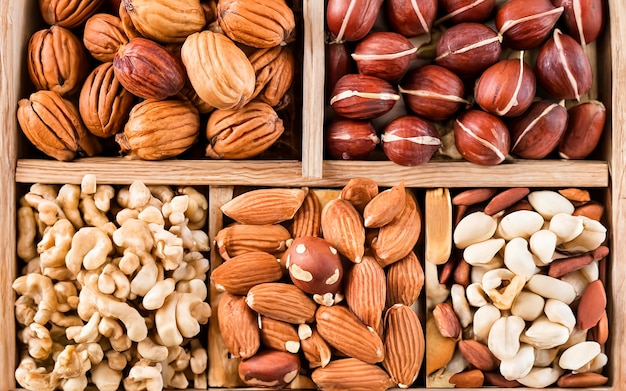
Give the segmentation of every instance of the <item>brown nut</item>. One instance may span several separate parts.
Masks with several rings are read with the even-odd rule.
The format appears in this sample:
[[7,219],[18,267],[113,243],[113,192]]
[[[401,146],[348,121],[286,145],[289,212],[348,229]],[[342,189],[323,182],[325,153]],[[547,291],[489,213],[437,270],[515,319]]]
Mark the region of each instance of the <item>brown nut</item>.
[[475,340],[462,340],[458,342],[458,349],[465,359],[473,366],[484,371],[490,371],[496,369],[499,365],[499,361],[491,352],[487,346]]
[[369,119],[378,117],[390,111],[398,100],[400,100],[400,96],[392,85],[381,78],[359,74],[348,74],[339,79],[331,95],[330,104],[336,113],[341,116],[352,119]]
[[433,310],[433,318],[435,319],[435,323],[441,335],[448,338],[458,338],[461,332],[461,326],[459,320],[450,303],[446,302],[437,304]]
[[260,336],[256,314],[246,304],[244,296],[235,295],[227,293],[223,293],[219,297],[217,312],[218,326],[222,337],[228,351],[235,357],[247,358],[253,356],[258,350],[260,346]]
[[461,372],[455,374],[450,377],[449,382],[455,386],[455,388],[479,388],[483,386],[484,380],[484,376],[482,371],[478,369],[474,369]]
[[475,164],[488,165],[496,165],[504,161],[509,152],[510,144],[509,132],[503,121],[491,114],[478,110],[468,110],[460,115],[455,122],[454,126],[455,144],[458,150],[465,159]]
[[354,63],[351,57],[346,44],[342,43],[331,42],[325,45],[326,49],[326,55],[325,59],[326,63],[326,95],[329,96],[339,79],[347,74],[354,73]]
[[105,138],[110,137],[123,130],[124,125],[128,118],[129,113],[134,104],[135,97],[127,90],[123,87],[115,75],[112,62],[107,62],[102,64],[95,68],[87,78],[82,88],[79,99],[79,110],[85,126],[89,132],[99,137]]
[[271,106],[263,102],[255,100],[238,109],[219,109],[211,113],[206,129],[208,144],[206,148],[206,156],[217,159],[245,159],[256,156],[271,147],[284,132],[283,121]]
[[293,81],[295,70],[295,60],[292,52],[289,48],[282,46],[278,46],[272,48],[260,49],[251,54],[249,59],[255,71],[256,79],[255,89],[253,95],[253,99],[257,98],[273,107],[281,106],[287,103],[285,96],[291,87]]
[[256,251],[238,255],[223,263],[216,267],[211,273],[211,280],[215,286],[219,291],[224,291],[236,295],[245,295],[252,287],[261,283],[278,281],[283,275],[281,265],[274,256],[266,252]]
[[598,37],[604,28],[605,16],[605,5],[602,0],[551,0],[555,7],[564,7],[563,19],[567,33],[583,45],[592,42]]
[[325,137],[325,142],[326,150],[330,156],[336,159],[350,160],[367,158],[380,142],[375,129],[369,121],[364,120],[336,119],[327,126]]
[[247,359],[240,362],[238,369],[239,376],[246,385],[253,387],[264,387],[281,388],[285,386],[295,379],[300,370],[300,360],[297,354],[273,350],[264,350]]
[[386,288],[386,279],[384,270],[371,255],[365,255],[360,263],[351,265],[346,271],[346,276],[344,280],[344,291],[346,303],[351,312],[362,322],[371,329],[375,330],[379,330],[382,322],[382,314],[385,308]]
[[322,208],[321,223],[323,235],[326,240],[343,255],[351,261],[355,263],[361,262],[364,253],[365,237],[365,230],[361,215],[350,202],[343,199],[340,198],[331,200]]
[[326,21],[328,29],[334,38],[333,41],[340,43],[346,41],[358,41],[367,35],[373,27],[382,4],[384,0],[329,0],[326,9]]
[[500,58],[502,47],[502,37],[489,27],[483,24],[479,23],[468,22],[455,25],[443,32],[437,44],[435,62],[461,76],[469,76],[476,75],[497,62]]
[[340,198],[349,202],[360,212],[362,212],[367,203],[377,195],[379,191],[377,183],[371,179],[367,178],[351,178],[341,191]]
[[357,44],[352,56],[356,63],[358,72],[362,74],[379,77],[390,82],[395,82],[399,81],[409,68],[412,58],[417,49],[409,40],[402,35],[394,32],[381,32],[373,32],[369,34]]
[[556,385],[560,387],[569,388],[576,388],[599,387],[605,385],[609,379],[605,376],[599,373],[589,372],[582,373],[571,373],[561,376],[557,382]]
[[575,99],[579,101],[591,88],[593,80],[591,65],[581,45],[568,35],[562,33],[559,29],[555,29],[552,37],[542,45],[537,54],[535,65],[535,71],[538,83],[553,97],[557,99]]
[[267,48],[284,45],[294,40],[295,20],[293,12],[284,0],[254,0],[250,1],[228,0],[220,0],[217,5],[217,18],[219,25],[226,35],[234,41],[256,48]]
[[589,284],[583,293],[577,309],[577,327],[582,330],[587,330],[595,326],[602,317],[606,308],[607,301],[605,288],[601,280],[595,280]]
[[437,0],[388,0],[386,3],[386,8],[389,21],[394,31],[408,37],[414,37],[425,33],[429,33],[434,22],[437,12]]
[[334,296],[338,291],[341,285],[343,276],[343,267],[337,250],[321,237],[303,236],[294,239],[290,246],[283,256],[292,282],[303,291],[313,295],[314,300],[319,304],[328,305],[334,304]]
[[71,1],[43,0],[38,1],[41,14],[47,24],[60,26],[65,28],[72,29],[81,25],[91,16],[97,11],[104,2],[104,0],[75,0]]
[[51,90],[64,96],[73,94],[79,91],[83,81],[89,72],[88,59],[84,48],[77,36],[71,31],[58,25],[54,25],[47,29],[39,30],[32,35],[28,43],[27,64],[29,77],[37,90]]
[[558,7],[553,6],[550,0],[511,0],[504,4],[498,11],[496,15],[496,27],[500,33],[504,36],[504,43],[511,48],[519,50],[535,48],[541,44],[547,38],[563,11],[562,7]]
[[113,60],[115,75],[123,86],[131,93],[141,98],[148,99],[161,100],[176,94],[181,90],[185,82],[185,77],[183,68],[176,58],[162,46],[155,42],[145,38],[134,38],[126,44],[121,45]]
[[506,209],[515,204],[519,201],[523,199],[530,193],[530,189],[526,187],[513,187],[501,191],[492,198],[487,204],[484,209],[484,213],[490,216],[497,214],[497,213]]
[[417,377],[421,368],[424,357],[425,349],[425,341],[421,323],[416,312],[415,312],[408,306],[400,304],[396,304],[386,311],[384,320],[385,326],[385,357],[383,361],[383,365],[391,376],[398,384],[400,388],[408,387],[413,384]]
[[492,114],[499,116],[518,116],[525,112],[531,104],[535,96],[536,86],[535,76],[530,66],[525,63],[521,54],[519,59],[502,60],[486,69],[481,75],[475,84],[474,95],[476,101],[482,109]]
[[449,118],[460,109],[462,105],[466,105],[470,103],[464,99],[465,91],[463,82],[456,74],[444,67],[432,64],[420,67],[407,73],[400,83],[399,92],[403,95],[405,103],[411,111],[422,117],[433,120],[444,120]]
[[199,115],[196,109],[189,101],[167,100],[162,101],[150,100],[144,100],[132,108],[123,133],[116,134],[115,141],[120,145],[121,153],[137,158],[148,160],[160,160],[169,158],[179,155],[191,147],[196,141],[199,135]]
[[514,120],[509,127],[511,133],[512,153],[522,158],[531,159],[541,159],[549,155],[557,146],[561,140],[567,127],[568,117],[567,110],[562,106],[558,104],[544,100],[532,103],[528,110],[522,115]]
[[95,58],[100,61],[105,62],[112,61],[120,46],[128,42],[128,38],[124,32],[120,18],[110,14],[100,13],[90,17],[85,24],[83,35],[83,43],[85,47],[91,54]]
[[395,383],[384,369],[377,365],[367,363],[355,358],[340,358],[342,359],[331,360],[329,364],[321,368],[317,368],[312,374],[312,378],[316,385],[322,389],[333,390],[354,390],[362,388],[374,391],[382,391],[394,386]]
[[603,103],[597,100],[593,100],[578,104],[568,110],[568,120],[567,129],[559,145],[559,154],[562,158],[569,159],[582,159],[590,155],[594,150],[598,144],[603,133],[606,120],[606,109]]
[[495,0],[440,0],[439,4],[445,12],[445,16],[440,19],[440,21],[450,20],[454,23],[473,22],[482,22],[488,19],[491,15],[495,7]]
[[386,126],[381,137],[383,150],[386,156],[391,160],[397,164],[405,166],[415,166],[428,162],[441,145],[441,141],[438,133],[435,127],[431,123],[416,116],[406,115],[395,119]]
[[49,156],[62,161],[68,161],[79,155],[93,156],[100,153],[102,147],[98,140],[86,131],[80,119],[79,111],[71,102],[63,98],[56,92],[45,90],[40,90],[30,95],[28,99],[22,99],[18,102],[17,117],[21,129],[34,146]]

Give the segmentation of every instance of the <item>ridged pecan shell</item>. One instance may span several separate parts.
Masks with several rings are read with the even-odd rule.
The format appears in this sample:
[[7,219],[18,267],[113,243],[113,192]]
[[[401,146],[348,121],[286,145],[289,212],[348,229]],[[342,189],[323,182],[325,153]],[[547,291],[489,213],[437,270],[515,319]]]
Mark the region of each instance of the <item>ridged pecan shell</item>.
[[82,88],[79,99],[79,110],[85,126],[89,132],[99,137],[105,138],[110,137],[123,130],[124,125],[134,104],[135,97],[123,87],[115,75],[112,62],[106,62],[95,68],[87,78]]
[[251,54],[249,59],[255,71],[256,77],[256,81],[255,90],[253,96],[268,104],[273,107],[284,105],[289,102],[283,102],[285,95],[291,87],[293,81],[295,69],[295,60],[292,52],[289,48],[282,46],[277,46],[272,48],[260,49]]
[[124,87],[134,95],[146,99],[161,100],[176,94],[181,90],[185,82],[184,69],[180,63],[167,49],[155,42],[145,38],[134,38],[125,45],[121,45],[113,60],[115,74]]
[[260,101],[253,101],[239,109],[224,109],[214,111],[209,118],[206,130],[206,135],[209,142],[206,148],[206,156],[218,159],[244,159],[254,157],[271,147],[284,132],[284,126],[282,120],[271,106]]
[[143,36],[157,41],[166,43],[177,42],[182,42],[190,35],[203,29],[206,24],[206,19],[204,10],[199,0],[169,1],[171,0],[122,0],[123,5],[137,31]]
[[56,25],[71,29],[79,26],[97,11],[104,2],[104,0],[39,0],[39,9],[46,23],[50,25]]
[[72,160],[77,154],[93,156],[101,152],[101,146],[98,140],[86,131],[80,119],[79,112],[71,102],[62,98],[57,92],[41,90],[30,95],[29,99],[21,99],[18,103],[17,118],[22,130],[27,137],[36,147],[47,155],[62,161]]
[[217,8],[217,17],[219,25],[228,37],[245,45],[258,48],[265,48],[283,45],[292,41],[295,28],[295,20],[293,12],[284,0],[219,0]]
[[28,58],[27,63],[30,79],[38,90],[44,89],[57,92],[62,95],[73,94],[79,90],[83,81],[89,72],[88,58],[81,42],[71,30],[58,26],[51,26],[50,28],[37,31],[31,36],[28,46]]
[[127,43],[129,39],[123,29],[121,18],[110,14],[100,13],[94,15],[88,19],[85,25],[83,36],[83,43],[85,47],[91,54],[95,58],[100,61],[105,62],[112,61],[120,46]]
[[120,144],[121,152],[137,158],[148,160],[160,160],[177,156],[192,146],[197,140],[199,133],[199,114],[193,105],[188,101],[168,100],[162,101],[146,100],[134,106],[130,113],[128,121],[125,126],[124,131],[116,136],[116,142]]

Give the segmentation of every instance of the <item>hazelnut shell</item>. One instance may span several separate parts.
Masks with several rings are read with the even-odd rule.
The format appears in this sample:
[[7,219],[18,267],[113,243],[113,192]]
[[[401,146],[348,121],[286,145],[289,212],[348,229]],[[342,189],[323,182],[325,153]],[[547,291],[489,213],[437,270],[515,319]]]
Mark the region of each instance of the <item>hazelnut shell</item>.
[[509,127],[511,135],[511,142],[512,144],[511,153],[522,158],[531,159],[542,159],[552,152],[557,146],[563,135],[567,126],[568,117],[567,110],[562,105],[547,101],[538,101],[533,103],[525,113],[519,117],[515,119]]
[[480,110],[473,109],[465,112],[460,115],[455,122],[454,129],[455,145],[460,154],[467,160],[473,163],[483,165],[496,165],[504,161],[509,152],[510,146],[510,141],[509,132],[504,122],[499,118],[491,114]]
[[346,160],[363,159],[367,158],[370,154],[380,142],[375,130],[369,121],[363,120],[337,119],[327,126],[325,139],[327,152],[334,158]]
[[406,115],[395,119],[386,126],[381,138],[383,150],[386,156],[391,160],[397,164],[405,166],[415,166],[428,162],[441,145],[441,141],[438,133],[435,127],[429,122],[416,116]]

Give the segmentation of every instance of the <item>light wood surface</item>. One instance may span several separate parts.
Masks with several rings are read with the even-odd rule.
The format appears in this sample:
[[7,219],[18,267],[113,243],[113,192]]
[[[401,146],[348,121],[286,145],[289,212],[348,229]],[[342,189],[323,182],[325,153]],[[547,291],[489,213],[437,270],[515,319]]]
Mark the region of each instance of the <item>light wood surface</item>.
[[[16,184],[40,182],[55,183],[79,183],[86,173],[95,173],[100,183],[127,184],[136,179],[149,183],[192,185],[211,185],[210,202],[214,206],[231,197],[233,185],[342,187],[350,178],[360,176],[372,178],[382,186],[391,186],[404,177],[407,187],[473,187],[478,186],[507,187],[511,186],[552,187],[578,186],[609,189],[608,205],[611,233],[611,251],[607,282],[611,335],[608,348],[610,384],[593,390],[626,390],[626,350],[622,342],[625,331],[626,305],[626,266],[622,260],[626,255],[626,205],[626,154],[623,149],[626,144],[626,52],[626,35],[623,30],[626,22],[623,0],[607,0],[610,10],[610,42],[605,42],[599,50],[598,67],[607,67],[600,77],[598,93],[606,100],[611,120],[611,137],[606,139],[606,161],[519,161],[494,167],[481,167],[465,162],[432,162],[422,166],[410,168],[398,166],[390,162],[357,162],[323,161],[322,132],[323,114],[323,2],[318,0],[303,0],[306,45],[303,70],[305,81],[303,101],[312,110],[303,116],[303,161],[183,161],[147,162],[117,158],[93,158],[64,163],[48,160],[18,159],[18,129],[15,118],[16,103],[23,91],[20,81],[26,77],[23,64],[28,37],[35,27],[29,21],[37,10],[35,1],[0,0],[0,25],[4,29],[0,39],[0,186],[0,271],[0,382],[0,391],[15,389],[16,343],[13,303],[14,295],[11,285],[16,275]],[[221,215],[212,207],[209,234],[213,237],[222,224]],[[221,390],[221,373],[209,370],[209,381]],[[213,253],[211,263],[219,262]],[[219,355],[224,349],[217,349]]]

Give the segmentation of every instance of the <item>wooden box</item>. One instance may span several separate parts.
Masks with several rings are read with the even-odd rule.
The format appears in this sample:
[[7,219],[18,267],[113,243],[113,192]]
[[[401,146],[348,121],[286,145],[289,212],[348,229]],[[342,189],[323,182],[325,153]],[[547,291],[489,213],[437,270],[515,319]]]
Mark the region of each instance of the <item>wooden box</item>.
[[[302,143],[301,160],[278,161],[264,160],[229,161],[195,160],[174,160],[151,162],[119,158],[97,157],[65,162],[28,158],[26,142],[16,121],[17,101],[28,92],[28,78],[24,61],[29,37],[41,24],[36,0],[0,0],[0,25],[3,29],[0,50],[0,132],[0,226],[3,230],[0,236],[0,320],[0,391],[16,388],[14,372],[17,360],[13,302],[15,297],[11,285],[17,274],[16,237],[16,210],[19,194],[29,183],[79,183],[85,174],[95,174],[100,183],[127,184],[139,179],[148,184],[160,184],[209,186],[209,194],[223,194],[224,186],[286,186],[341,187],[352,177],[370,177],[381,186],[390,186],[404,179],[408,187],[419,188],[448,187],[454,188],[527,186],[532,187],[577,187],[596,188],[606,197],[611,253],[606,285],[609,299],[610,339],[608,373],[611,382],[601,390],[626,390],[626,352],[621,336],[625,333],[626,301],[622,295],[626,278],[626,267],[620,259],[626,255],[626,241],[621,239],[626,233],[626,155],[623,148],[626,142],[626,54],[623,49],[626,39],[621,27],[626,26],[626,15],[621,0],[606,0],[610,11],[604,35],[596,44],[597,95],[607,106],[609,119],[598,159],[581,161],[544,160],[538,161],[515,161],[493,167],[484,167],[465,162],[433,162],[417,167],[403,167],[387,161],[330,161],[323,158],[324,85],[318,81],[324,80],[324,2],[317,0],[301,0],[304,24]],[[219,212],[214,204],[209,219],[216,219]]]

